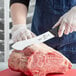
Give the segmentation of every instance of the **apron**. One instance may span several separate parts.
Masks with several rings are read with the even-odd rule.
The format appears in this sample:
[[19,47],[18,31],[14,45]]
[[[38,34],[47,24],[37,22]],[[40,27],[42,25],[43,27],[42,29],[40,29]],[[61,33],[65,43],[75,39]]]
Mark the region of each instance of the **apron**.
[[[31,27],[32,32],[33,32],[37,35],[39,35],[51,29],[55,23],[59,20],[59,18],[74,6],[76,5],[76,0],[36,0],[35,10],[32,22],[32,29]],[[62,53],[64,55],[73,63],[76,63],[76,32],[72,32],[74,33],[70,33],[69,35],[63,35],[61,38],[57,37],[56,37],[45,42],[46,44]]]

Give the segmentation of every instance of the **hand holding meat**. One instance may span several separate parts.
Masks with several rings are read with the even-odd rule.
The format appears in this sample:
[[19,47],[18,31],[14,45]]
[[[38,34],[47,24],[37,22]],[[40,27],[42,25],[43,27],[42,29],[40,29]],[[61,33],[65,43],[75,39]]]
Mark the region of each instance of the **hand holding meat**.
[[29,39],[35,36],[31,31],[27,29],[25,24],[20,24],[18,25],[13,25],[12,32],[12,40],[15,42],[23,40]]

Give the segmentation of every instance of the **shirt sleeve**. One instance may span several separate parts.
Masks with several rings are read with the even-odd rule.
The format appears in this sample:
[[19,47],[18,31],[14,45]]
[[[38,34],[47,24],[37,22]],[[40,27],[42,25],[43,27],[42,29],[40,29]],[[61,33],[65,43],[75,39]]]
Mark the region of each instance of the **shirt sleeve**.
[[29,3],[29,1],[31,0],[10,0],[10,6],[15,3],[21,3],[24,4],[28,9]]

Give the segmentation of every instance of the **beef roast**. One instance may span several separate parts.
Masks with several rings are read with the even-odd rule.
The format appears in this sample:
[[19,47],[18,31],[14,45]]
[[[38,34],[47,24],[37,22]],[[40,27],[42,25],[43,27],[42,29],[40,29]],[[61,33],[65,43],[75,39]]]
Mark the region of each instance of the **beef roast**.
[[24,73],[25,74],[29,76],[46,76],[46,74],[51,73],[64,73],[70,69],[71,69],[72,65],[70,61],[64,56],[60,53],[52,48],[51,48],[48,46],[42,43],[41,44],[37,45],[39,44],[35,44],[28,47],[21,51],[15,50],[12,52],[8,60],[8,64],[9,68],[15,71],[19,71]]

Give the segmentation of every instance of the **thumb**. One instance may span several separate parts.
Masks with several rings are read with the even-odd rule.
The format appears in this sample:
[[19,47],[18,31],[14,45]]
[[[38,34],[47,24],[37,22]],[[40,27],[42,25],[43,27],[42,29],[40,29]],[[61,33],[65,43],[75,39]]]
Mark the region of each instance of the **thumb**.
[[36,36],[32,31],[31,33],[32,37],[36,37]]

